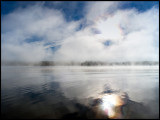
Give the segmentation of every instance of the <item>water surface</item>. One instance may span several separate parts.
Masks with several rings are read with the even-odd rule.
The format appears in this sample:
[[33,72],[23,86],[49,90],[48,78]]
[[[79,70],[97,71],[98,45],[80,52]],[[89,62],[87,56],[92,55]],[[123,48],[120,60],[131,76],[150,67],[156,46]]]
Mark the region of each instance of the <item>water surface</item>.
[[[127,93],[130,99],[137,102],[147,106],[150,110],[150,118],[159,118],[159,71],[158,66],[96,66],[94,67],[68,66],[13,66],[1,66],[1,103],[2,117],[7,118],[61,118],[66,115],[70,113],[74,113],[78,111],[77,104],[86,106],[86,100],[90,98],[95,98],[103,91],[105,86],[108,86],[112,89],[125,92]],[[87,109],[80,109],[85,113]],[[146,118],[148,117],[146,114]]]

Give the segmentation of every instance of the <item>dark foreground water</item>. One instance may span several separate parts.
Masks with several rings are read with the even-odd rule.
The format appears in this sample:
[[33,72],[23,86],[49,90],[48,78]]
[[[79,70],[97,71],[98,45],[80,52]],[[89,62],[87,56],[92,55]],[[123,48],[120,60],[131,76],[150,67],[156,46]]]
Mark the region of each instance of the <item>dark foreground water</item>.
[[94,109],[91,104],[94,99],[107,88],[111,92],[112,90],[126,92],[129,97],[128,107],[127,118],[159,118],[159,71],[158,66],[132,66],[102,67],[80,67],[76,66],[70,67],[56,67],[52,66],[46,67],[34,66],[1,66],[1,114],[2,118],[96,118]]

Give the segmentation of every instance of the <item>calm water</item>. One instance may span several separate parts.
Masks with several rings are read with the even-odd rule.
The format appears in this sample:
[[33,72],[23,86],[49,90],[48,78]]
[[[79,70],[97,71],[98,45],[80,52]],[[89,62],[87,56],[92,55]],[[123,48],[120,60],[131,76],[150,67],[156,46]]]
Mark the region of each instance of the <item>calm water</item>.
[[[122,91],[128,93],[129,98],[134,101],[141,103],[147,106],[149,106],[150,112],[152,118],[159,118],[159,71],[158,66],[138,66],[132,67],[128,66],[106,67],[81,67],[75,66],[69,67],[56,67],[52,66],[46,67],[34,66],[1,66],[1,105],[2,117],[7,118],[60,118],[67,114],[72,113],[78,110],[75,104],[86,105],[86,100],[95,97],[104,90],[104,86],[108,86],[112,89]],[[85,111],[87,109],[81,109],[81,111]]]

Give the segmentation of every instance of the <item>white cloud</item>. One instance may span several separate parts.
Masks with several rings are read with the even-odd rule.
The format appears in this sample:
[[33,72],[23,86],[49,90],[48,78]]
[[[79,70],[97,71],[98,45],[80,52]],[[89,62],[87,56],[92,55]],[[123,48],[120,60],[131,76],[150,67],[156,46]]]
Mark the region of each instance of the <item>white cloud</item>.
[[[47,8],[42,5],[38,4],[24,9],[19,9],[7,15],[2,18],[2,60],[15,60],[40,61],[46,59],[50,60],[65,61],[83,61],[88,60],[111,61],[125,61],[158,60],[159,52],[158,53],[159,45],[159,11],[157,8],[153,8],[147,11],[140,13],[134,9],[119,10],[117,6],[118,6],[118,2],[88,2],[88,6],[86,8],[86,14],[85,18],[79,21],[73,22],[67,22],[61,12],[57,10]],[[54,43],[56,45],[61,45],[61,47],[54,53],[44,45],[47,43]],[[83,21],[84,20],[93,23],[88,26],[84,29],[77,31],[76,30]],[[30,39],[33,35],[43,39],[40,41],[27,43],[25,39]],[[110,46],[105,46],[104,43],[107,40],[111,41],[113,44]],[[96,35],[92,29],[94,29],[100,32]]]
[[113,14],[117,8],[118,6],[118,2],[108,1],[109,2],[103,1],[99,2],[88,2],[88,6],[86,8],[86,19],[89,21],[95,21],[99,19],[101,17],[105,18]]
[[[50,9],[46,8],[39,4],[36,4],[38,5],[28,7],[28,8],[23,9],[19,9],[5,16],[2,20],[2,60],[11,60],[26,61],[40,61],[49,58],[51,59],[53,55],[52,51],[47,49],[48,48],[44,45],[47,43],[53,43],[53,46],[62,43],[64,38],[73,34],[76,28],[77,28],[78,22],[73,22],[67,23],[64,18],[61,12],[53,9]],[[26,40],[28,39],[32,39],[33,36],[37,36],[37,37],[42,39],[42,41],[33,42],[27,43]]]
[[[108,18],[103,20],[104,16],[103,18],[100,12],[99,19],[99,20],[96,19],[93,25],[87,27],[85,30],[75,34],[75,36],[70,37],[70,41],[62,46],[60,50],[57,52],[56,56],[57,60],[59,57],[64,60],[64,58],[68,60],[76,60],[80,61],[89,60],[112,61],[133,61],[154,60],[158,61],[158,47],[154,43],[158,44],[158,40],[159,36],[157,32],[158,32],[159,27],[159,13],[157,9],[153,8],[143,13],[140,13],[133,9],[134,10],[117,10],[114,14],[110,16],[105,16]],[[107,47],[102,43],[107,40],[111,40],[114,44],[110,46]],[[91,31],[92,28],[95,28],[100,31],[101,34],[92,34]],[[97,14],[95,9],[94,14],[99,15]],[[100,6],[100,2],[97,6],[97,7]],[[94,6],[95,8],[95,3]]]

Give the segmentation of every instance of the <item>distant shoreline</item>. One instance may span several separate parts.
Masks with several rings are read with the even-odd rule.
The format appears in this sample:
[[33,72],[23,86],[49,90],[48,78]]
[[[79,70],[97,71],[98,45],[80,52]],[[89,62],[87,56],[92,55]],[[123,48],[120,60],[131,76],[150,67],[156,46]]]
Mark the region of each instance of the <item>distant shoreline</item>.
[[10,62],[3,62],[5,61],[1,62],[1,65],[6,66],[18,66],[16,65],[23,66],[140,66],[138,65],[147,66],[155,66],[159,65],[159,62],[155,61],[146,61],[138,62],[140,61],[134,62],[108,62],[91,61],[79,62],[57,62],[49,61],[33,62],[12,62],[14,61]]

